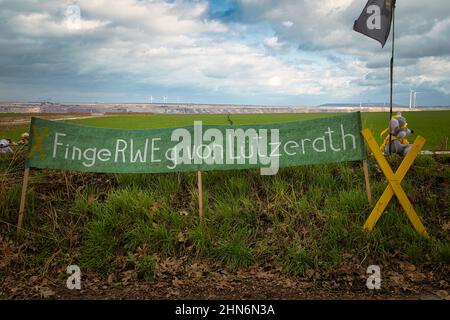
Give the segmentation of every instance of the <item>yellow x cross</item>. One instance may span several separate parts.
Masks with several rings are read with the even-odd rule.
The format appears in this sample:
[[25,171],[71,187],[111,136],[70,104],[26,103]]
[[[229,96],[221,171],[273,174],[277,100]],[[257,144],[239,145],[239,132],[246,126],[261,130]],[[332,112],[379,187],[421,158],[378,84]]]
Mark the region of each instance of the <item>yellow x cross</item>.
[[416,231],[427,238],[428,236],[427,232],[409,199],[400,184],[415,159],[425,143],[426,140],[420,136],[417,137],[412,147],[403,160],[395,174],[394,174],[387,161],[380,150],[378,145],[370,130],[366,128],[362,130],[362,134],[368,145],[389,183],[371,213],[364,225],[364,229],[372,230],[378,220],[381,216],[392,197],[395,194]]
[[45,138],[49,131],[50,130],[46,127],[42,129],[42,133],[39,133],[39,131],[35,125],[32,126],[33,140],[33,144],[31,150],[30,148],[29,156],[30,160],[32,158],[35,152],[38,152],[40,156],[40,159],[43,160],[45,159],[45,151],[42,144]]

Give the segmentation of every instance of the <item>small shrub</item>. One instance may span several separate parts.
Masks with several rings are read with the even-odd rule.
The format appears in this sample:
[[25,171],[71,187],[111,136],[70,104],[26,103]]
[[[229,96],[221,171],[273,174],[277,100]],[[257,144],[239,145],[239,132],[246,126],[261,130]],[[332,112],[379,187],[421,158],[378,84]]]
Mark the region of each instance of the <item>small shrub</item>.
[[154,280],[156,268],[156,261],[154,257],[150,255],[144,255],[136,259],[135,265],[136,271],[136,272],[138,279],[142,279],[148,282],[150,282]]
[[211,237],[208,228],[204,224],[200,224],[190,230],[188,236],[191,243],[192,241],[193,249],[194,253],[198,256],[207,256],[210,251],[211,245]]
[[288,248],[283,260],[284,271],[290,274],[295,275],[303,275],[307,268],[313,266],[313,259],[303,247],[297,242],[293,242]]
[[253,261],[253,256],[250,248],[247,243],[247,236],[248,232],[246,229],[242,229],[233,235],[230,235],[230,238],[222,240],[214,250],[214,257],[219,261],[223,263],[227,266],[233,271],[240,267],[248,267]]

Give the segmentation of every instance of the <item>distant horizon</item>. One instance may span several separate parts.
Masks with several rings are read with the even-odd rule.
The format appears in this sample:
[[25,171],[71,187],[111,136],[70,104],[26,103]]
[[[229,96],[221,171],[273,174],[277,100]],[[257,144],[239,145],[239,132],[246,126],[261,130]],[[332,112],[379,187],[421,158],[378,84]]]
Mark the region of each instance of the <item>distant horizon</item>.
[[[389,102],[391,40],[382,48],[379,43],[351,29],[361,12],[362,4],[359,0],[288,1],[236,1],[198,0],[109,1],[107,5],[102,1],[77,0],[73,3],[59,0],[41,0],[37,1],[3,1],[0,19],[3,23],[0,29],[0,100],[15,101],[51,101],[85,103],[115,103],[136,103],[163,102],[165,97],[171,102],[206,104],[293,106],[298,105],[317,106],[330,103],[343,104],[357,104],[361,101]],[[417,0],[409,0],[398,4],[395,27],[394,99],[398,105],[409,106],[411,90],[417,93],[417,104],[423,107],[436,106],[450,106],[450,23],[448,16],[450,0],[434,0],[433,5]]]
[[[297,108],[308,107],[358,107],[361,103],[354,103],[350,102],[346,103],[337,102],[335,103],[311,104],[255,104],[219,103],[208,103],[186,102],[154,102],[122,101],[60,101],[44,100],[40,101],[8,100],[0,100],[0,104],[9,103],[17,103],[24,104],[28,103],[37,104],[42,104],[46,103],[67,105],[76,104],[84,105],[88,104],[127,104],[150,105],[190,105],[219,106],[234,106],[267,107],[293,107]],[[389,107],[389,103],[375,102],[362,102],[361,107]],[[450,105],[416,105],[416,108],[450,108]],[[394,108],[409,108],[409,105],[404,105],[396,103],[392,103]]]

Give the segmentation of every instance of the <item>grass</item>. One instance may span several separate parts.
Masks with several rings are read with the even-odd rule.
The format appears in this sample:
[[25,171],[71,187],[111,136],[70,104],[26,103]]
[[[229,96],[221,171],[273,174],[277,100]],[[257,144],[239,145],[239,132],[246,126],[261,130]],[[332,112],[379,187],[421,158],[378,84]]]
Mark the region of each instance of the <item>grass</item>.
[[9,138],[13,140],[13,141],[17,141],[20,140],[21,133],[28,132],[29,128],[29,126],[14,126],[0,125],[0,137],[3,138]]
[[213,248],[212,255],[217,261],[222,263],[233,271],[240,267],[248,267],[253,261],[253,254],[248,242],[248,238],[251,231],[246,228],[238,228],[232,233],[222,239],[218,240],[220,242]]
[[142,279],[148,282],[154,280],[156,268],[156,261],[154,257],[150,255],[145,255],[138,258],[137,259],[132,256],[132,261],[136,266],[136,272],[138,279]]
[[[159,114],[157,115],[135,115],[109,116],[75,120],[68,120],[68,122],[92,126],[110,128],[137,129],[172,127],[187,125],[192,125],[195,120],[200,120],[207,124],[228,124],[228,115],[171,115]],[[450,121],[450,111],[423,111],[419,112],[402,112],[407,119],[410,128],[415,129],[415,135],[423,135],[427,140],[425,148],[432,150],[449,150],[450,126],[447,125]],[[331,113],[310,113],[306,114],[252,114],[230,115],[234,125],[244,124],[298,121],[322,117],[326,117],[336,115]],[[387,114],[378,112],[370,113],[362,113],[362,125],[369,128],[373,131],[376,138],[380,141],[379,134],[387,125]],[[19,139],[20,134],[28,130],[28,126],[11,127],[6,126],[0,127],[0,136],[6,136],[15,140]]]
[[306,270],[314,266],[314,260],[312,255],[307,252],[305,248],[300,245],[298,241],[293,241],[291,245],[287,249],[284,257],[283,258],[283,265],[284,269],[288,274],[297,275],[304,275]]
[[[200,223],[197,211],[196,173],[144,174],[83,174],[33,170],[28,194],[24,228],[28,230],[19,237],[27,239],[29,245],[23,247],[18,264],[26,269],[45,272],[54,259],[62,269],[69,261],[104,276],[122,268],[133,268],[139,278],[145,281],[153,281],[157,266],[156,257],[186,257],[190,259],[205,259],[232,271],[257,265],[281,268],[286,274],[303,276],[309,268],[327,274],[344,262],[349,255],[358,263],[372,262],[386,265],[393,256],[438,269],[450,261],[450,236],[442,226],[449,221],[450,211],[448,196],[450,173],[448,156],[419,156],[402,184],[431,235],[431,239],[424,239],[415,232],[397,201],[393,200],[373,231],[369,233],[360,228],[373,208],[367,202],[361,165],[355,162],[287,168],[282,168],[276,176],[261,176],[258,170],[204,172],[204,191],[205,221]],[[1,182],[0,197],[0,219],[12,225],[16,223],[23,165],[21,160],[2,157],[0,161]],[[199,116],[180,116],[162,115],[137,118],[133,116],[89,119],[76,121],[90,125],[140,128],[189,124]],[[450,132],[446,125],[450,112],[416,112],[406,116],[427,139],[431,146],[437,147]],[[314,117],[319,115],[242,115],[232,116],[235,123],[268,122],[293,120],[305,116]],[[386,186],[385,178],[376,169],[374,159],[369,161],[374,200],[378,199]],[[377,131],[383,126],[385,114],[363,114],[363,123]],[[14,227],[0,223],[0,231],[4,240],[17,240]],[[200,116],[208,123],[225,123],[226,115]],[[402,159],[394,157],[390,160],[395,168]]]
[[[135,269],[137,276],[145,281],[152,281],[156,266],[154,256],[213,260],[232,272],[255,264],[277,266],[290,275],[304,275],[309,268],[326,274],[345,261],[344,256],[350,254],[358,261],[370,260],[383,264],[389,263],[389,256],[400,252],[404,258],[418,264],[446,264],[450,257],[450,239],[441,226],[448,218],[449,210],[447,194],[449,169],[442,163],[449,163],[447,158],[432,158],[421,156],[403,184],[432,236],[430,240],[420,237],[413,229],[399,205],[393,200],[372,233],[365,232],[361,227],[372,208],[367,202],[360,163],[346,163],[281,169],[275,177],[260,176],[258,170],[208,172],[204,174],[208,201],[204,224],[200,223],[197,214],[195,175],[191,173],[150,175],[98,175],[102,181],[95,183],[99,178],[90,177],[72,197],[64,193],[64,182],[57,183],[48,191],[46,183],[32,184],[27,206],[25,228],[38,234],[33,236],[33,251],[24,250],[24,265],[28,268],[39,268],[59,250],[75,252],[73,257],[81,267],[105,276],[124,266],[122,256],[128,261],[127,265]],[[20,185],[19,181],[2,194],[2,209],[0,219],[15,223]],[[372,184],[375,200],[380,196],[386,184],[377,178],[377,172],[372,172]],[[62,200],[49,203],[36,200],[57,196]],[[106,179],[114,179],[113,185],[105,189],[101,187]],[[14,238],[14,229],[2,231],[3,236]],[[432,174],[426,175],[425,168],[431,169]]]
[[[448,205],[439,189],[432,188],[449,172],[440,169],[439,161],[420,156],[417,165],[406,182],[406,189],[412,193],[412,182],[423,183],[422,168],[427,166],[435,170],[435,174],[428,176],[427,185],[422,193],[414,194],[416,205],[432,236],[431,240],[424,239],[415,232],[399,205],[394,200],[372,234],[360,228],[372,209],[367,202],[361,169],[358,164],[351,163],[282,169],[276,177],[261,177],[256,170],[215,172],[205,173],[205,184],[209,195],[208,208],[205,223],[201,225],[196,214],[195,187],[189,174],[166,174],[143,178],[147,183],[140,183],[140,179],[132,179],[127,175],[119,175],[120,188],[112,191],[104,203],[94,205],[97,213],[85,227],[87,236],[82,244],[86,265],[95,270],[104,270],[105,265],[114,269],[113,256],[133,253],[139,246],[146,245],[150,253],[165,256],[185,256],[208,259],[218,262],[231,271],[247,267],[255,263],[278,265],[289,275],[304,275],[306,270],[313,269],[330,272],[343,261],[343,255],[350,254],[361,262],[368,257],[385,264],[390,254],[400,251],[403,256],[415,263],[447,263],[449,256],[450,243],[448,237],[435,222],[445,219]],[[374,198],[380,196],[386,184],[381,181],[373,181]],[[162,197],[160,189],[173,192],[176,198],[183,197],[184,209],[176,199]]]

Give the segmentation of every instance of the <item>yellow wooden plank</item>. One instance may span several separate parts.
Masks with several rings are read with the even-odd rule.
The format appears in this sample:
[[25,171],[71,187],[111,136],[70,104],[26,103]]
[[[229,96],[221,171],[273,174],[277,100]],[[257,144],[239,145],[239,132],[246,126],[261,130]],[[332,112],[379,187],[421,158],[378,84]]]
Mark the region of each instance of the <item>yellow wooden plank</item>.
[[390,168],[389,164],[379,149],[379,147],[377,143],[370,130],[370,129],[367,128],[362,130],[362,134],[364,137],[368,146],[373,153],[375,158],[380,166],[380,167],[385,175],[389,171],[393,174],[391,169]]
[[369,129],[363,129],[362,133],[367,142],[367,143],[373,154],[379,164],[381,169],[386,176],[392,180],[397,181],[401,181],[404,177],[420,151],[424,144],[426,140],[421,136],[417,137],[411,149],[407,154],[398,169],[395,175],[392,171],[387,161],[379,149],[375,139]]
[[368,230],[371,231],[383,213],[385,209],[393,195],[394,194],[389,184],[384,191],[382,195],[377,202],[371,213],[365,223],[363,227]]
[[[374,208],[365,223],[364,228],[372,230],[384,211],[387,205],[392,197],[394,193],[392,189],[389,184],[383,193],[383,194],[377,202]],[[366,128],[361,131],[370,149],[373,153],[377,161],[382,168],[384,173],[387,171],[386,167],[391,171],[389,165],[384,157],[379,150],[378,144],[376,142],[370,130]]]
[[407,172],[417,156],[424,145],[426,141],[423,137],[419,136],[415,139],[415,140],[412,147],[408,153],[406,155],[404,159],[396,172],[396,176],[401,180],[404,178]]
[[398,182],[392,182],[391,180],[390,184],[394,191],[394,192],[403,208],[416,231],[420,234],[426,237],[428,236],[426,230],[421,221],[419,217],[415,211],[413,206],[410,202],[406,194]]
[[387,161],[379,149],[378,145],[369,129],[363,129],[362,133],[369,147],[373,153],[383,172],[388,180],[388,186],[384,191],[365,223],[363,227],[371,231],[384,211],[391,198],[395,193],[413,226],[417,232],[426,237],[428,236],[427,232],[420,219],[406,195],[400,184],[401,181],[404,177],[423,146],[425,142],[425,138],[418,136],[411,149],[405,157],[396,173],[394,174]]
[[[389,184],[388,185],[374,208],[365,225],[363,226],[367,229],[372,230],[374,226],[382,214],[394,193]],[[425,142],[425,139],[419,136],[414,143],[412,148],[405,157],[395,174],[395,180],[401,181],[404,177],[411,166],[415,158],[421,149]],[[369,137],[372,133],[368,132],[365,135]],[[376,148],[376,149],[378,153],[378,148]],[[375,148],[375,145],[372,146]]]

